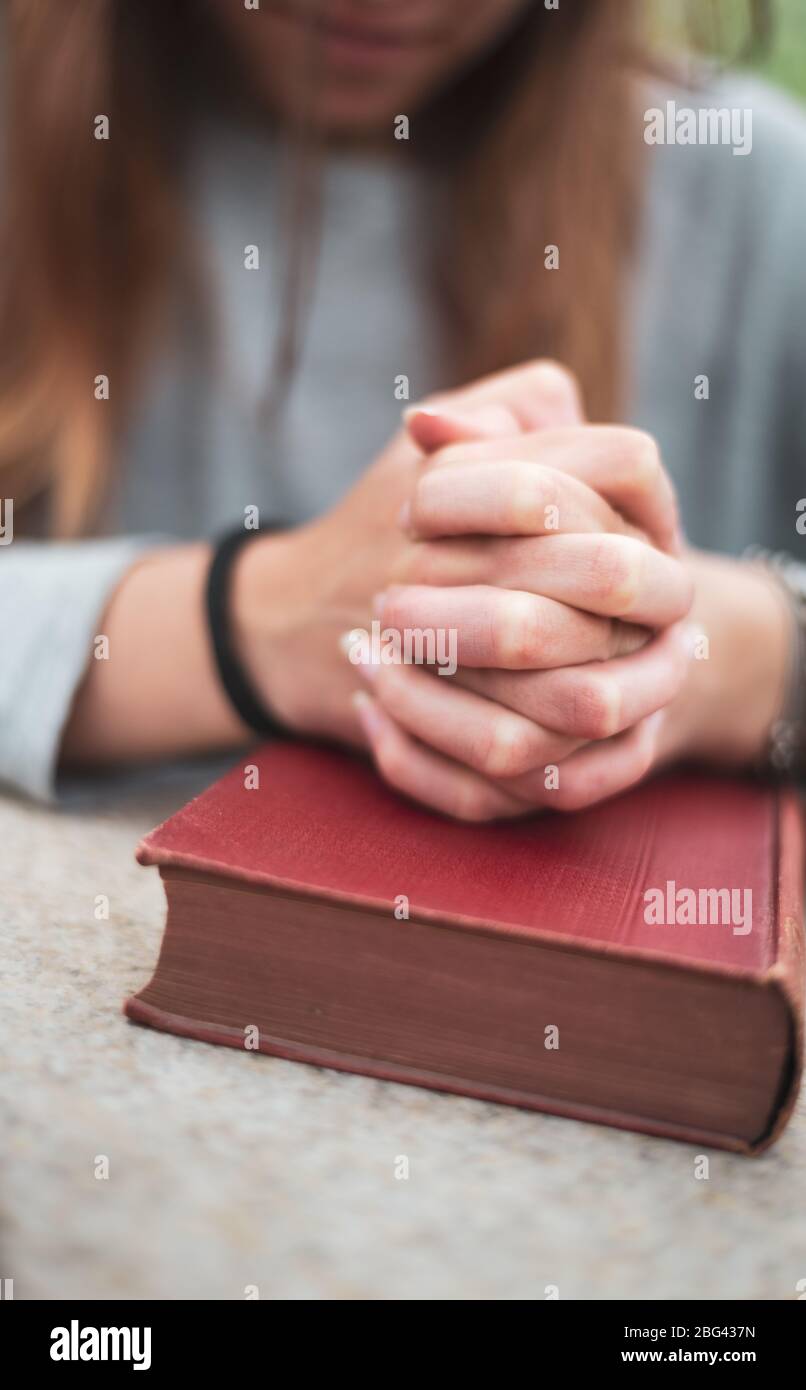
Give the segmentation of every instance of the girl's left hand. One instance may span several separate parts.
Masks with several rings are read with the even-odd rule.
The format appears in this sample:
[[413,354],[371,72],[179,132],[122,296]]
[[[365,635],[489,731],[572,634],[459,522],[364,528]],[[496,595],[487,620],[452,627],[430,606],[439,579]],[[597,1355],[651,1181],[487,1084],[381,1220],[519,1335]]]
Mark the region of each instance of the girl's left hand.
[[461,819],[484,819],[521,814],[539,805],[573,809],[619,791],[645,774],[654,756],[658,722],[650,717],[674,698],[683,686],[689,659],[682,622],[692,601],[692,583],[682,564],[675,499],[652,440],[636,431],[584,426],[569,426],[441,448],[420,473],[405,523],[418,543],[409,548],[401,580],[379,597],[376,615],[382,630],[456,634],[459,669],[451,680],[415,664],[356,665],[373,687],[358,704],[364,730],[380,772],[397,789]]
[[[496,541],[464,538],[419,546],[409,584],[386,590],[378,616],[384,629],[457,628],[466,663],[449,680],[417,665],[359,666],[373,697],[362,700],[361,717],[374,757],[387,782],[447,814],[472,821],[517,816],[537,808],[580,809],[625,789],[667,761],[696,758],[742,766],[760,755],[781,705],[789,646],[789,617],[786,602],[767,575],[746,563],[687,552],[682,563],[636,536],[592,533],[527,536],[505,551],[510,574],[496,571]],[[653,628],[637,650],[591,652],[583,631],[588,613]],[[552,604],[580,611],[579,651],[552,649]],[[507,590],[537,595],[534,617],[513,641]],[[415,498],[412,521],[429,535],[441,533],[431,511]],[[694,594],[693,622],[682,622]],[[462,450],[445,451],[458,464]],[[456,515],[456,490],[451,495],[451,515]],[[612,632],[625,631],[623,622],[614,622]]]
[[[695,599],[689,622],[673,625],[635,654],[611,660],[537,671],[513,671],[461,668],[453,679],[444,679],[422,668],[396,665],[358,668],[368,679],[373,698],[363,709],[364,725],[375,759],[386,780],[405,793],[461,820],[484,820],[522,815],[537,808],[576,811],[620,792],[666,764],[688,759],[734,768],[749,767],[764,755],[771,728],[781,712],[790,650],[791,620],[784,596],[764,573],[741,561],[692,552],[683,561],[695,587]],[[638,718],[648,699],[662,704],[655,714]]]

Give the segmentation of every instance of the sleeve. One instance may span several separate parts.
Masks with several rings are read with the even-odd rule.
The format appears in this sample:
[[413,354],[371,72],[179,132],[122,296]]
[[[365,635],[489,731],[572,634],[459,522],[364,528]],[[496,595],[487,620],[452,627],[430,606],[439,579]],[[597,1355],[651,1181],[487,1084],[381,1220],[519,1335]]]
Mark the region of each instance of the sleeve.
[[3,638],[0,665],[0,783],[39,799],[53,801],[60,740],[76,693],[93,652],[93,642],[111,594],[126,570],[158,540],[154,537],[129,537],[68,543],[16,541],[0,550],[0,632]]
[[806,775],[806,566],[783,552],[767,557],[768,562],[783,584],[790,602],[792,615],[791,662],[783,711],[772,731],[770,747],[770,760],[774,771],[796,777],[802,784]]

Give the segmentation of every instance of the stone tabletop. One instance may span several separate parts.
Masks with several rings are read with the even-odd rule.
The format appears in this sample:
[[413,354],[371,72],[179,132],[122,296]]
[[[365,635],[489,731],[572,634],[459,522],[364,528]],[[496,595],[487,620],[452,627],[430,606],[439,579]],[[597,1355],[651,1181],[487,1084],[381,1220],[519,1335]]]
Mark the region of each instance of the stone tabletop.
[[156,960],[165,907],[157,872],[137,866],[132,855],[138,838],[198,789],[179,776],[85,789],[54,810],[0,798],[0,965],[2,972],[0,1019],[0,1279],[13,1279],[14,1298],[127,1298],[260,1299],[544,1299],[555,1285],[561,1299],[793,1299],[806,1292],[806,1111],[802,1102],[778,1146],[756,1161],[711,1151],[708,1180],[696,1177],[693,1147],[192,1042],[134,1026],[121,1013],[122,1000],[145,983]]

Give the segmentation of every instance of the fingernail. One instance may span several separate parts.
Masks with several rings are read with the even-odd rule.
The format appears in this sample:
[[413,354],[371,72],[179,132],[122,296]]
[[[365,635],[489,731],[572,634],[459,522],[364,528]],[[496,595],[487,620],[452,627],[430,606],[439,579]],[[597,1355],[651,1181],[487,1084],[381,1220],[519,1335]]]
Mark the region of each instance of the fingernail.
[[657,741],[665,716],[665,710],[661,709],[646,718],[645,723],[645,729],[653,744]]
[[402,505],[398,514],[397,521],[399,527],[406,531],[410,530],[412,515],[411,501],[407,500]]
[[[478,426],[479,410],[471,408],[458,409],[447,405],[443,406],[414,406],[403,412],[403,420],[407,426],[418,417],[425,417],[429,420],[452,425],[459,429],[472,430]],[[486,413],[482,410],[481,414]]]
[[431,417],[436,417],[442,413],[436,408],[414,403],[404,408],[401,413],[402,420],[407,424],[413,418],[418,415],[425,415]]
[[380,717],[375,703],[366,692],[360,690],[353,693],[352,698],[352,703],[361,724],[370,742],[373,742],[380,731]]
[[356,663],[356,672],[369,682],[374,682],[377,678],[380,668],[377,663],[370,661]]
[[340,650],[348,659],[352,659],[351,655],[355,645],[360,641],[362,635],[360,630],[353,629],[343,632],[338,640],[338,645]]

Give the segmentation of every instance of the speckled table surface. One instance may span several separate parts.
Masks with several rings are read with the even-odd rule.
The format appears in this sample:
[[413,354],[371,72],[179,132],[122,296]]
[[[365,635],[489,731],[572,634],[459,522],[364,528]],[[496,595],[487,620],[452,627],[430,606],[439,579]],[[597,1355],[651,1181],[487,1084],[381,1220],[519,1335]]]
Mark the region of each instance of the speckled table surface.
[[[14,1298],[243,1298],[249,1285],[264,1299],[544,1299],[552,1285],[563,1299],[793,1299],[806,1275],[806,1110],[802,1103],[778,1146],[756,1161],[712,1151],[708,1180],[695,1177],[695,1148],[196,1043],[133,1026],[121,1014],[121,1001],[146,981],[157,956],[165,910],[158,874],[137,866],[132,854],[138,837],[198,789],[178,776],[160,782],[91,790],[56,812],[0,798],[2,1006],[0,1052],[0,1277],[14,1279]],[[98,894],[109,898],[109,920],[95,919]],[[408,1157],[409,1179],[396,1178],[397,1158]]]

